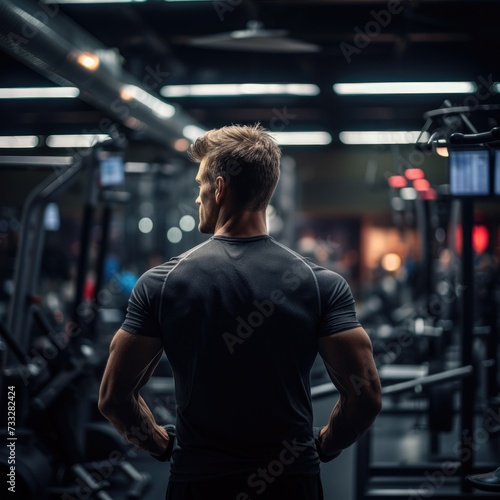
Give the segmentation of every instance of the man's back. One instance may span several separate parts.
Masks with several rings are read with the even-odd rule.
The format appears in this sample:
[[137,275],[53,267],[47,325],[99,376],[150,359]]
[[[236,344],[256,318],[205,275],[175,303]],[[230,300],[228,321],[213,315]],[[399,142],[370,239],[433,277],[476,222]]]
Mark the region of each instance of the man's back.
[[266,235],[249,238],[233,238],[217,236],[180,256],[147,272],[136,286],[123,328],[135,333],[162,337],[165,350],[175,376],[178,411],[177,430],[179,447],[174,451],[171,467],[173,478],[189,480],[198,480],[251,471],[265,463],[277,459],[287,449],[285,473],[315,473],[320,469],[312,432],[312,410],[309,378],[310,370],[318,351],[318,337],[359,326],[355,316],[352,296],[346,283],[339,275],[314,265]]

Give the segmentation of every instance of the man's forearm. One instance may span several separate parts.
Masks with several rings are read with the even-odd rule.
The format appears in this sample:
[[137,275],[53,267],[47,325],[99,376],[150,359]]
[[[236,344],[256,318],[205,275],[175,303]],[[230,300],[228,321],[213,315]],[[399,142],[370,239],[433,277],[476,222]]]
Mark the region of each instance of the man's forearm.
[[162,454],[166,447],[168,442],[168,437],[166,432],[161,426],[157,425],[154,417],[151,411],[142,397],[139,395],[112,405],[110,403],[100,410],[103,414],[126,440],[135,446],[149,453],[156,455]]
[[360,401],[351,400],[341,397],[337,402],[333,409],[327,426],[322,429],[320,436],[323,452],[329,455],[335,454],[341,451],[356,442],[372,424],[378,412],[373,408],[368,405],[359,405]]

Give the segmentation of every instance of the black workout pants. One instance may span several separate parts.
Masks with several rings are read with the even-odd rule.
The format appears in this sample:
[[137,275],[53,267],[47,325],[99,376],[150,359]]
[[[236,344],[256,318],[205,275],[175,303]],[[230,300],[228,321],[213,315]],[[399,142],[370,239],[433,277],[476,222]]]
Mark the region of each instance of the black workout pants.
[[320,474],[315,475],[284,475],[276,477],[267,477],[273,482],[255,481],[252,486],[248,486],[248,475],[222,478],[214,480],[195,482],[181,482],[169,481],[165,500],[205,500],[209,499],[224,500],[323,500],[323,495]]

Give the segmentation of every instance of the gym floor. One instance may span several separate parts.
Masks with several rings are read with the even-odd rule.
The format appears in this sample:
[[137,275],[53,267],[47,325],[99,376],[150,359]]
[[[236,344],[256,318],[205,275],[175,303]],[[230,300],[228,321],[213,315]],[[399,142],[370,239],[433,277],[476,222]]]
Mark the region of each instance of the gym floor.
[[[382,465],[394,468],[394,475],[372,478],[368,484],[369,488],[377,489],[377,498],[392,498],[389,490],[396,491],[395,488],[407,488],[406,498],[411,499],[437,498],[445,494],[458,496],[460,491],[458,478],[448,474],[448,461],[457,460],[457,453],[460,449],[458,418],[454,418],[454,428],[450,433],[439,433],[439,450],[436,456],[430,461],[430,434],[425,413],[395,415],[388,412],[379,416],[371,432],[371,465]],[[322,477],[325,500],[355,500],[356,491],[356,445],[345,451],[336,461],[322,465]],[[169,463],[160,463],[139,451],[130,461],[140,473],[148,473],[151,477],[150,485],[140,497],[143,500],[160,500],[164,498],[169,476]],[[481,415],[477,415],[476,419],[474,464],[477,468],[494,469],[500,464],[500,436],[491,437],[484,431],[484,422]],[[130,500],[128,489],[130,485],[123,476],[112,480],[112,487],[106,490],[114,500]],[[325,398],[314,403],[316,425],[321,425],[326,419],[334,402],[334,398]],[[410,477],[402,477],[395,467],[403,467],[420,466],[425,468],[423,474]],[[489,493],[473,490],[472,496],[499,499],[498,493]],[[418,410],[418,400],[414,406]],[[431,470],[425,471],[427,465]]]

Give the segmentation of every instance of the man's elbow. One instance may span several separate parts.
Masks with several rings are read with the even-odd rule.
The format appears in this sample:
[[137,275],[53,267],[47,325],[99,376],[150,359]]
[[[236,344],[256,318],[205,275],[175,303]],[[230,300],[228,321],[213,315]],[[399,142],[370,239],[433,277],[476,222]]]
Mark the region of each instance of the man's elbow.
[[108,399],[101,397],[99,397],[98,404],[98,409],[103,416],[107,418],[111,414],[113,410],[113,406]]
[[98,409],[103,416],[109,420],[119,413],[119,405],[117,401],[113,398],[100,395],[98,402]]
[[366,415],[371,417],[373,420],[381,412],[382,408],[382,397],[380,385],[377,384],[376,386],[372,386],[369,391],[366,391],[363,398],[363,411]]

